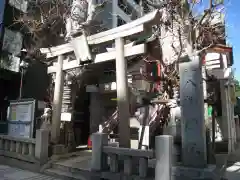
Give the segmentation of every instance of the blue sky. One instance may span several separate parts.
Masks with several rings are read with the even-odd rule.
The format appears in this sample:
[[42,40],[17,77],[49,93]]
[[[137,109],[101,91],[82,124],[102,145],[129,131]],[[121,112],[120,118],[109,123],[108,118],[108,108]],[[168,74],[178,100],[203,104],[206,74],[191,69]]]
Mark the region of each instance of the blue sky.
[[[240,81],[240,34],[240,0],[224,0],[224,8],[225,6],[223,13],[225,13],[226,32],[227,34],[227,43],[233,47],[234,63],[233,67],[235,71],[235,77]],[[209,0],[200,0],[198,1],[202,3],[199,3],[195,10],[197,14],[201,14],[201,12],[205,9],[209,7]]]
[[226,20],[227,38],[229,43],[233,46],[234,62],[234,67],[236,71],[235,74],[237,79],[240,80],[240,39],[240,7],[240,0],[229,0],[229,2],[226,2]]

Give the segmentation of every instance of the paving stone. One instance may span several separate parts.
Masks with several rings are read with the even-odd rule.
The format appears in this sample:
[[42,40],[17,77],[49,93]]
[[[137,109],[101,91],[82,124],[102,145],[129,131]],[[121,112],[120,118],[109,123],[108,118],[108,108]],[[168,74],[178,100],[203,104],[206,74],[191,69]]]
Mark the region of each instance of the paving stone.
[[23,170],[17,168],[9,167],[11,166],[0,165],[0,180],[60,180],[60,179],[45,175],[38,173],[34,173],[29,171]]

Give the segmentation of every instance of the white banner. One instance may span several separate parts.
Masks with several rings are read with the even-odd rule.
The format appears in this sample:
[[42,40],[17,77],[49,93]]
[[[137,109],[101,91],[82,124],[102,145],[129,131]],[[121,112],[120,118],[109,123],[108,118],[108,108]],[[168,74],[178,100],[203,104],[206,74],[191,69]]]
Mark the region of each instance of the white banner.
[[26,0],[9,0],[9,4],[19,10],[25,13],[27,12],[28,5],[28,1]]
[[5,29],[4,37],[3,41],[3,45],[2,49],[14,55],[19,55],[21,51],[23,38],[21,33],[20,32],[12,31],[6,28]]

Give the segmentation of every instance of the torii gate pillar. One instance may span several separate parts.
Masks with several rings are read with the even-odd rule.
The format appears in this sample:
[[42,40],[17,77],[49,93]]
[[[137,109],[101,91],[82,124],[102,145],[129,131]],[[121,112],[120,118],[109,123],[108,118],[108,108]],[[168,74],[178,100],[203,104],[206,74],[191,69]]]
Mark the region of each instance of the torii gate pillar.
[[124,57],[124,39],[122,38],[118,38],[115,40],[116,58],[116,74],[117,94],[117,105],[118,109],[119,127],[119,143],[120,147],[130,148],[130,124],[129,99],[128,87],[127,72],[127,63]]
[[54,92],[53,105],[52,109],[53,109],[52,114],[52,118],[51,137],[51,142],[55,144],[58,144],[60,139],[60,132],[61,114],[62,103],[63,87],[63,80],[64,76],[63,67],[63,57],[61,54],[59,57],[58,55],[58,60],[57,67],[55,83]]

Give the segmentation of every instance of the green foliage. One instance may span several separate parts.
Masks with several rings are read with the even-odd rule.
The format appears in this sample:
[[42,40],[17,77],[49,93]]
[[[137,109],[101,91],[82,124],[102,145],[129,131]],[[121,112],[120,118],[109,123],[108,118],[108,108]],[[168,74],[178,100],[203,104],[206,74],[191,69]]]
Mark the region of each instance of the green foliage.
[[[236,104],[234,108],[234,114],[236,115],[240,115],[240,99],[238,98],[237,99]],[[236,97],[238,97],[240,97],[240,84],[238,80],[235,80],[235,93]]]
[[236,104],[234,108],[234,115],[240,115],[240,100],[238,97],[236,103]]
[[235,91],[236,97],[240,97],[240,84],[238,80],[235,80]]

